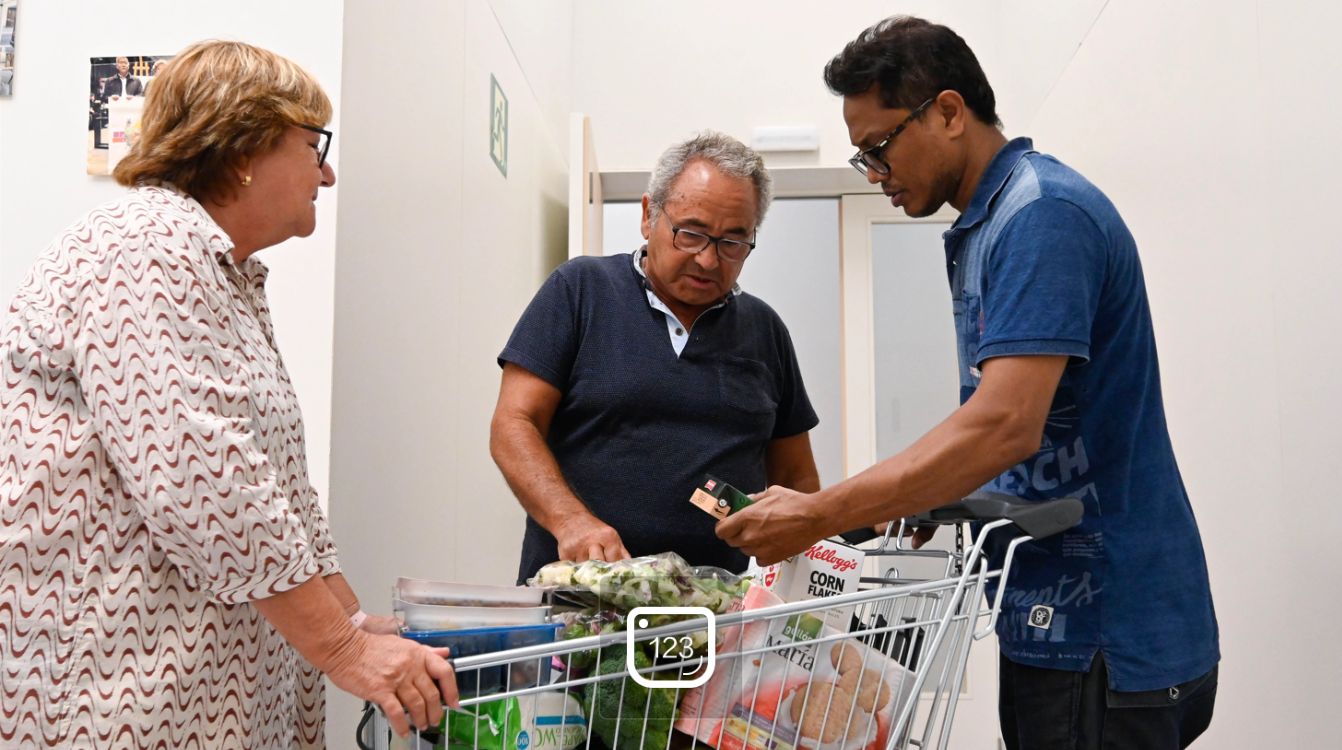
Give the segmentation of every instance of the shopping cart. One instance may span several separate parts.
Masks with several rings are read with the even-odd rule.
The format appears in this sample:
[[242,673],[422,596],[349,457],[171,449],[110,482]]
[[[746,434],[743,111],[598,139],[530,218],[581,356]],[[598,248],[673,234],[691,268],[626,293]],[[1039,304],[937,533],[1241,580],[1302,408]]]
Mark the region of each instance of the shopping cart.
[[[648,628],[576,639],[453,659],[462,698],[460,710],[449,711],[441,728],[400,738],[392,733],[382,713],[369,703],[358,726],[358,746],[367,750],[466,748],[475,750],[696,750],[700,746],[722,750],[884,750],[947,747],[971,645],[993,632],[1015,551],[1020,544],[1064,531],[1080,521],[1083,505],[1075,498],[1032,503],[997,495],[973,497],[892,526],[866,556],[881,564],[880,576],[862,577],[863,590],[827,598],[767,606],[717,616],[712,626],[699,617]],[[908,525],[953,525],[957,533],[952,550],[908,550],[902,541]],[[707,671],[704,649],[676,651],[675,644],[704,641],[712,628],[713,674],[699,687],[688,686]],[[1001,568],[991,571],[984,542],[999,535],[1009,536]],[[941,577],[913,578],[902,572],[919,560],[930,560]],[[655,687],[644,687],[631,676],[635,672]],[[657,661],[634,658],[652,651]],[[984,595],[996,581],[994,597]]]

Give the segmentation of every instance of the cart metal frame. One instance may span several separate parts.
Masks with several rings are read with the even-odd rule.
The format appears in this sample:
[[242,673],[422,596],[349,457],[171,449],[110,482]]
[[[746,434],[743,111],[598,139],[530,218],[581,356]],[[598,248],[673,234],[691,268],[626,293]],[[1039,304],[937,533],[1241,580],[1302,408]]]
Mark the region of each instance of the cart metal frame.
[[[992,599],[983,596],[991,581],[1006,581],[1018,545],[1068,529],[1080,520],[1083,506],[1074,497],[1033,504],[1001,496],[978,496],[893,525],[866,556],[880,560],[883,575],[863,579],[864,591],[717,616],[717,680],[727,670],[729,689],[739,681],[750,695],[748,706],[739,692],[732,706],[705,706],[711,690],[697,690],[698,704],[683,702],[685,690],[671,687],[678,717],[720,722],[715,746],[687,734],[668,731],[666,743],[648,744],[649,726],[669,719],[649,716],[654,692],[648,689],[642,717],[624,701],[631,684],[628,670],[590,674],[565,672],[563,666],[573,654],[595,655],[597,664],[609,650],[631,643],[629,633],[613,633],[452,660],[463,694],[460,709],[448,712],[443,729],[397,738],[378,709],[368,703],[358,729],[359,746],[371,750],[426,749],[436,747],[453,722],[467,721],[472,739],[458,737],[446,746],[474,750],[561,750],[551,745],[539,748],[527,733],[509,737],[490,733],[499,723],[482,717],[482,705],[562,690],[580,699],[583,716],[570,724],[563,713],[555,730],[573,740],[582,729],[581,750],[694,750],[705,748],[771,750],[895,750],[947,748],[971,646],[994,631],[1006,586],[998,585]],[[610,747],[594,734],[595,696],[584,698],[586,686],[621,679],[617,715],[603,719],[637,724],[637,740],[619,733]],[[797,654],[830,645],[832,659],[837,644],[853,644],[862,661],[848,688],[836,682],[827,689],[815,690],[823,661]],[[905,547],[904,534],[910,525],[954,525],[957,540],[954,550],[915,550]],[[785,693],[761,701],[761,670],[747,666],[778,655],[788,659],[782,677]],[[638,631],[633,641],[683,637],[706,629],[701,621],[689,620]],[[944,561],[944,576],[934,580],[901,577],[899,565],[917,558]],[[636,670],[641,674],[692,674],[703,661],[696,656]],[[1000,568],[991,571],[984,543],[991,535],[1013,533]],[[847,626],[822,630],[811,639],[795,639],[799,618],[807,616]],[[478,688],[486,670],[505,670],[503,690],[481,695],[471,689],[473,674]],[[510,723],[511,701],[504,705],[503,725]],[[815,695],[826,701],[822,711],[811,705]],[[787,700],[789,717],[778,720]],[[883,703],[882,683],[891,691]],[[838,694],[847,705],[834,705]]]

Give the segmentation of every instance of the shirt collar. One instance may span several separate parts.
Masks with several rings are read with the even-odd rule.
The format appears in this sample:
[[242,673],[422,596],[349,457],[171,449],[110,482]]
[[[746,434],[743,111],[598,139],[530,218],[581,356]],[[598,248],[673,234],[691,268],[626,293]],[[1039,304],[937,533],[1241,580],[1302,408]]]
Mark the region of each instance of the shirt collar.
[[983,174],[967,208],[951,227],[951,231],[970,229],[986,219],[993,201],[1003,188],[1020,160],[1029,153],[1033,152],[1033,145],[1031,139],[1022,137],[1011,140],[996,153]]
[[[647,254],[647,245],[645,244],[632,254],[632,261],[634,269],[641,280],[642,284],[647,291],[652,293],[651,283],[648,279],[644,268],[644,264]],[[733,287],[723,302],[742,293],[739,283],[734,283]]]
[[156,185],[143,185],[135,188],[172,205],[193,219],[211,254],[222,267],[233,266],[253,288],[262,288],[268,276],[268,267],[254,254],[240,263],[235,262],[232,255],[234,244],[226,232],[194,197],[173,184],[164,182]]

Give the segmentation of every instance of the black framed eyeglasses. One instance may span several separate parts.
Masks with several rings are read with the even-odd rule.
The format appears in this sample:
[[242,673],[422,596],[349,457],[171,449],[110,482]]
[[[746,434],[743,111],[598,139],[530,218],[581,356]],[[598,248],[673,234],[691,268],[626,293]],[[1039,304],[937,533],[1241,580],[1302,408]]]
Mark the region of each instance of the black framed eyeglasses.
[[883,157],[885,151],[897,136],[915,120],[935,101],[937,97],[931,97],[914,109],[905,119],[880,142],[873,146],[859,151],[848,162],[858,171],[866,177],[873,172],[881,176],[886,176],[890,174],[890,167]]
[[711,244],[715,245],[716,252],[721,259],[737,263],[743,262],[756,245],[755,241],[746,241],[714,236],[672,225],[672,244],[677,250],[690,254],[696,255],[702,252]]
[[314,146],[318,159],[317,164],[319,168],[324,166],[333,137],[332,132],[319,127],[301,124],[297,127],[319,134],[319,142]]

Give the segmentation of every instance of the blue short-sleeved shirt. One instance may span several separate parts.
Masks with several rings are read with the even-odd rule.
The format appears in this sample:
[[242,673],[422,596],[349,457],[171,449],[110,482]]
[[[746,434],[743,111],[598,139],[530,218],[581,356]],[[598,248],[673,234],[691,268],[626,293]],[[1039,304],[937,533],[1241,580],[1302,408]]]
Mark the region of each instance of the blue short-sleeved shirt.
[[[572,489],[596,516],[616,529],[630,553],[636,556],[673,550],[695,565],[712,565],[735,571],[744,570],[749,559],[714,535],[715,519],[688,501],[707,472],[747,492],[763,490],[767,480],[765,461],[768,442],[808,431],[819,422],[807,396],[788,330],[772,308],[747,292],[736,293],[697,319],[679,356],[669,337],[665,313],[650,306],[644,279],[628,253],[600,258],[584,257],[565,262],[549,277],[521,317],[498,361],[519,365],[562,391],[547,442]],[[556,540],[531,518],[527,519],[519,577],[524,580],[558,556]]]
[[989,358],[1018,355],[1066,355],[1071,358],[1058,386],[1039,452],[984,487],[1031,500],[1078,495],[1085,504],[1085,517],[1076,529],[1017,550],[997,628],[1005,656],[1021,664],[1075,671],[1087,671],[1097,649],[1103,652],[1114,690],[1151,691],[1188,681],[1209,671],[1219,659],[1218,633],[1201,540],[1171,445],[1164,414],[1151,316],[1135,242],[1113,204],[1081,175],[1051,157],[1034,152],[1029,139],[1015,139],[994,157],[965,212],[944,235],[959,350],[962,404],[974,394],[982,365]]

